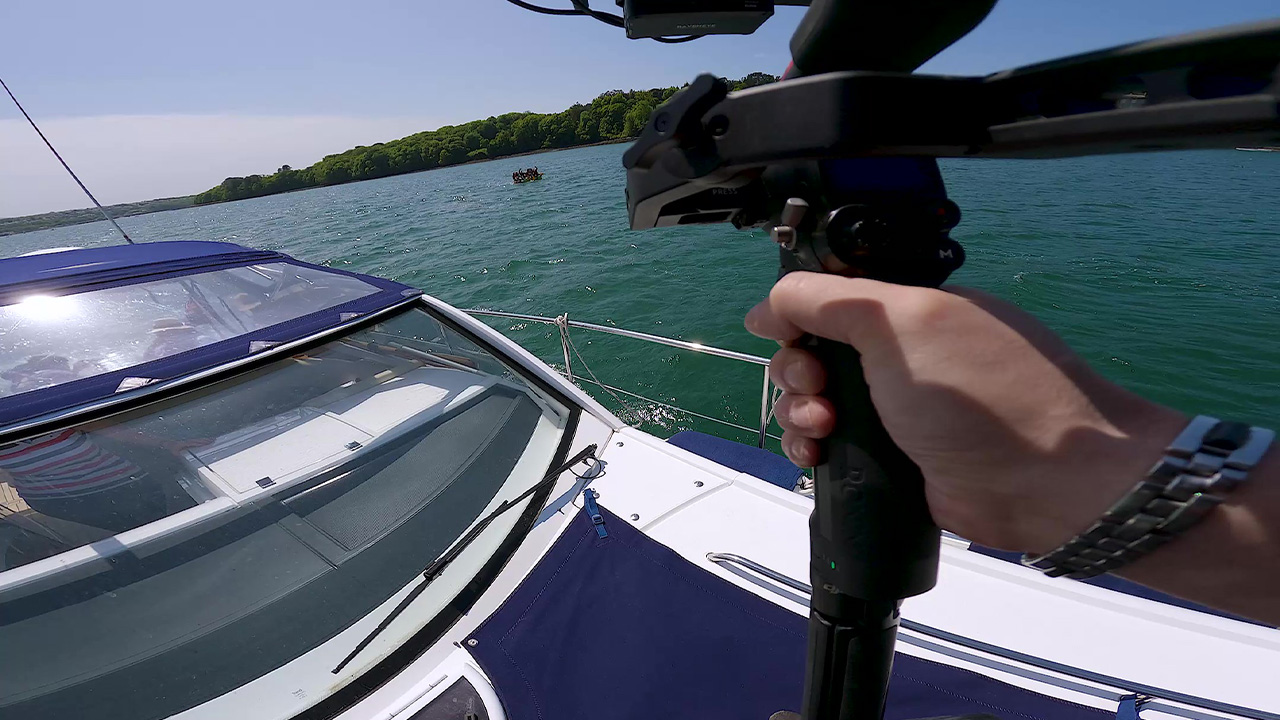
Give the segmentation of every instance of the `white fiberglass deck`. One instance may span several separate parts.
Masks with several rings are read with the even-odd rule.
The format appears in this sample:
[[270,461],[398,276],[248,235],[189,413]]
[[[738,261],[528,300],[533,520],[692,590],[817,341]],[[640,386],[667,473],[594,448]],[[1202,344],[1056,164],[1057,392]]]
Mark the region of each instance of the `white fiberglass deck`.
[[[1271,713],[1280,713],[1280,699],[1272,685],[1275,668],[1280,666],[1280,631],[1196,612],[1063,579],[1050,579],[1035,571],[968,551],[965,540],[944,540],[939,582],[935,590],[904,602],[904,620],[1030,656],[1143,685]],[[808,580],[808,517],[813,501],[719,466],[637,431],[621,430],[605,455],[609,473],[594,484],[601,504],[688,559],[734,583],[806,615],[808,596],[738,566],[707,560],[707,553],[733,553],[807,584]],[[977,652],[905,629],[900,651],[958,664],[1016,685],[1095,707],[1114,709],[1122,688],[1088,692],[1106,685],[1077,679],[1069,683],[1047,681],[1064,675],[1036,669],[1039,679],[1026,677],[1027,665]],[[1175,702],[1147,704],[1144,718],[1179,707]],[[1000,663],[1003,669],[955,658],[957,654]],[[1209,717],[1213,713],[1192,709],[1183,717]],[[940,647],[952,653],[946,657],[928,646]]]

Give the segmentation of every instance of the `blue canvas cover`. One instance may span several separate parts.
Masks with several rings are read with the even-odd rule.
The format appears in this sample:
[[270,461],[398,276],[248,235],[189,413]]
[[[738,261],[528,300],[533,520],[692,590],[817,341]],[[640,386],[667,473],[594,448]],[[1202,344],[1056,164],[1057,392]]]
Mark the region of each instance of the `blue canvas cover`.
[[175,241],[98,247],[37,254],[0,260],[0,306],[13,302],[13,295],[64,290],[83,282],[97,285],[114,280],[133,280],[162,273],[177,273],[194,268],[203,269],[219,265],[259,262],[287,257],[275,252],[254,250],[230,243],[194,241]]
[[[653,720],[659,718],[698,718],[702,720],[764,720],[778,710],[798,710],[802,695],[807,620],[702,570],[602,508],[606,537],[601,537],[587,515],[581,512],[511,597],[469,637],[467,648],[491,679],[510,720]],[[1021,689],[972,672],[898,653],[885,718],[892,720],[985,712],[1001,717],[1046,720],[1102,720],[1114,715]]]
[[[0,427],[128,392],[126,379],[141,378],[135,387],[173,379],[238,360],[273,345],[304,338],[364,314],[394,305],[420,292],[397,282],[301,262],[277,252],[255,250],[228,243],[181,241],[70,250],[0,260],[0,310],[19,307],[35,298],[90,298],[94,292],[210,273],[217,270],[277,264],[331,277],[354,278],[368,285],[358,298],[332,305],[309,307],[281,322],[255,327],[246,332],[180,352],[36,389],[9,388],[0,400]],[[41,360],[44,344],[55,339],[50,333],[30,343],[31,347],[18,347],[14,338],[5,338],[8,344],[0,349]],[[224,302],[224,298],[212,298],[209,302]]]

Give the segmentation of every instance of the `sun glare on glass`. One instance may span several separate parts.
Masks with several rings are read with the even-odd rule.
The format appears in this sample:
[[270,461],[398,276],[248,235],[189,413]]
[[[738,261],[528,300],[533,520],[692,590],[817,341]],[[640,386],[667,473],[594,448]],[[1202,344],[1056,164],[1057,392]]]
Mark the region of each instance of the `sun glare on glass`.
[[36,295],[25,298],[11,308],[18,316],[26,320],[37,322],[56,322],[72,316],[76,311],[79,303],[74,296],[48,296]]

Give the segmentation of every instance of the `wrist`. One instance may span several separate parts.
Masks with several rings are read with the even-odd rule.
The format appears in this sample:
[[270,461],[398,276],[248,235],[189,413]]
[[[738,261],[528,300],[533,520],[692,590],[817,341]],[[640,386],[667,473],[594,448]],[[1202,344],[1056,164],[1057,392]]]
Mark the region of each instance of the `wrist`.
[[1280,488],[1280,446],[1273,446],[1249,472],[1244,482],[1222,496],[1222,502],[1200,522],[1180,536],[1172,547],[1148,554],[1117,570],[1117,574],[1149,586],[1273,625],[1280,625],[1276,599],[1280,594],[1276,585],[1274,569],[1280,566]]
[[1122,397],[1114,399],[1106,410],[1106,423],[1076,431],[1049,460],[1050,466],[1046,471],[1048,492],[1038,501],[1039,511],[1030,515],[1034,519],[1024,530],[1023,552],[1042,554],[1054,550],[1087,529],[1146,476],[1189,420],[1187,415],[1120,390]]

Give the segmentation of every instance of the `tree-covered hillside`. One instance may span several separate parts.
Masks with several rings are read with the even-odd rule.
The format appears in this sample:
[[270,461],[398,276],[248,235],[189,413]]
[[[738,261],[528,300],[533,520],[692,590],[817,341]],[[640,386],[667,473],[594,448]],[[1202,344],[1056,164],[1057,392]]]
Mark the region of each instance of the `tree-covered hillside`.
[[[557,114],[511,113],[415,134],[392,142],[356,147],[340,154],[327,156],[312,166],[298,171],[284,165],[275,174],[228,178],[219,185],[194,197],[197,205],[256,197],[309,187],[339,184],[431,169],[467,162],[547,149],[558,149],[635,137],[645,125],[652,110],[680,89],[672,87],[639,91],[614,90],[603,93],[588,104],[577,104]],[[774,82],[778,77],[764,73],[753,73],[729,84],[736,90]]]

